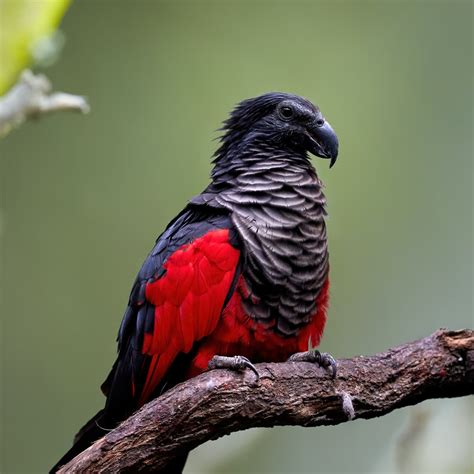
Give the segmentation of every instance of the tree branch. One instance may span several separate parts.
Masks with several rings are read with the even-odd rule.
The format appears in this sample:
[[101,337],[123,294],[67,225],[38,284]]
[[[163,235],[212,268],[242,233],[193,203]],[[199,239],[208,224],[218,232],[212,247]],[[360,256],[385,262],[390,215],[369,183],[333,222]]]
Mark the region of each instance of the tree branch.
[[51,93],[52,86],[49,80],[43,75],[34,75],[30,70],[25,70],[21,75],[17,84],[4,96],[0,98],[0,137],[7,134],[13,127],[17,126],[27,119],[40,116],[40,115],[57,111],[63,111],[70,110],[85,113],[89,112],[89,105],[84,97],[61,92]]
[[379,417],[395,409],[415,404],[431,398],[456,397],[474,394],[474,330],[449,331],[439,330],[431,336],[396,347],[375,356],[338,360],[338,376],[334,381],[320,368],[309,363],[257,364],[261,377],[258,386],[254,382],[254,376],[249,370],[242,375],[223,370],[215,370],[201,375],[175,387],[144,407],[61,469],[59,473],[106,472],[166,472],[166,466],[178,456],[209,440],[237,431],[254,427],[268,427],[280,425],[314,426],[339,424],[350,419]]

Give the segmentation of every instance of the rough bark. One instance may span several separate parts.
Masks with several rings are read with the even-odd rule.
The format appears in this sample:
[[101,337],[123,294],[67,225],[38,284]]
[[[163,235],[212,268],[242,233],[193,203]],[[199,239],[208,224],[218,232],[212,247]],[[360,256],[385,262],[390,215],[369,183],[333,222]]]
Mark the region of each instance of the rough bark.
[[269,427],[281,425],[317,426],[338,424],[352,419],[379,417],[396,409],[434,398],[466,396],[474,393],[474,330],[439,330],[432,335],[373,356],[359,356],[338,361],[338,375],[333,381],[324,370],[310,363],[259,364],[260,382],[255,384],[255,375],[248,370],[242,375],[223,370],[210,371],[179,385],[148,404],[60,470],[61,473],[98,472],[166,472],[166,466],[181,453],[186,452],[209,440],[237,431],[254,427]]

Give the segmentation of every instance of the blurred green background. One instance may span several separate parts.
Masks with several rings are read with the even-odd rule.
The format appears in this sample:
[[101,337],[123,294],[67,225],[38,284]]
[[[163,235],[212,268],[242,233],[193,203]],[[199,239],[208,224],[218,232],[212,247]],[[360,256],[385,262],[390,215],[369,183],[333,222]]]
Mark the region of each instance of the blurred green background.
[[[320,106],[340,137],[340,159],[330,172],[325,161],[314,160],[327,190],[332,278],[332,302],[322,348],[339,357],[372,353],[428,334],[440,327],[472,327],[472,167],[472,2],[332,1],[187,1],[101,1],[74,2],[60,25],[67,41],[59,61],[46,71],[56,88],[89,96],[92,107],[90,116],[60,114],[21,126],[0,143],[2,286],[2,431],[1,472],[43,472],[66,451],[76,430],[104,404],[99,388],[115,357],[115,337],[135,274],[157,236],[169,220],[206,185],[219,124],[237,101],[274,89],[306,96]],[[262,472],[302,473],[311,472],[474,472],[471,450],[473,403],[466,400],[447,400],[399,411],[380,419],[314,429],[288,427],[242,432],[206,445],[192,453],[186,473]]]

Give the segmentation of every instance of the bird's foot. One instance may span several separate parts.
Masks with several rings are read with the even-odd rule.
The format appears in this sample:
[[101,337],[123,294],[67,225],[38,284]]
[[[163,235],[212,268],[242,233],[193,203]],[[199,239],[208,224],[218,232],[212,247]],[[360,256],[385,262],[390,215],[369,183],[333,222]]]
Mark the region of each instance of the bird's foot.
[[227,369],[235,371],[242,371],[247,368],[253,371],[256,377],[255,383],[259,381],[260,376],[254,364],[252,364],[248,358],[239,355],[230,357],[226,356],[215,355],[208,363],[208,368],[212,370],[213,369]]
[[309,351],[294,353],[288,360],[288,362],[308,362],[315,363],[322,367],[327,371],[328,371],[333,379],[336,377],[337,369],[337,363],[334,357],[328,353],[322,353],[317,350],[309,350]]

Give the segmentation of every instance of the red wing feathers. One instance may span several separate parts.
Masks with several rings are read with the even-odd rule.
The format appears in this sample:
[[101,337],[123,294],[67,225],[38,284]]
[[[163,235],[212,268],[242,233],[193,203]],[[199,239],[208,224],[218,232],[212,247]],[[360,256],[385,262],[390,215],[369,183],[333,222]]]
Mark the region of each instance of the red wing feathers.
[[210,334],[216,327],[226,298],[230,289],[241,253],[229,243],[229,229],[221,229],[212,231],[173,252],[164,265],[166,271],[162,277],[146,285],[146,300],[155,306],[153,334],[144,333],[142,352],[151,357],[145,383],[140,399],[140,404],[146,402],[176,357],[181,352],[189,352],[195,342]]

